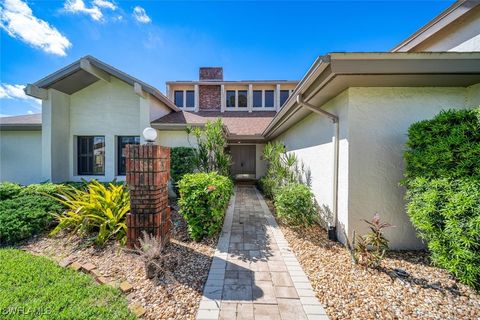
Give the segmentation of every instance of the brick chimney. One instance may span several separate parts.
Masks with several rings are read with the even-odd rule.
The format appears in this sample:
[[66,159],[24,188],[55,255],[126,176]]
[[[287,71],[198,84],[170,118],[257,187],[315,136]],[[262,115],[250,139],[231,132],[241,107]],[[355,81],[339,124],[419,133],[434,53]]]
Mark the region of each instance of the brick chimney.
[[210,80],[223,81],[223,68],[221,67],[200,67],[199,72],[199,80]]

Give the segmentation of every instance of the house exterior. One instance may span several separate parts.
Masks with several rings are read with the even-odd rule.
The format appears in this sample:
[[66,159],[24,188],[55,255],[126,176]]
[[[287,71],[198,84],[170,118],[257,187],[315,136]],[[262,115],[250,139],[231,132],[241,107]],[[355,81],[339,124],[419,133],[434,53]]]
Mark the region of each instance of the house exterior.
[[124,178],[123,148],[127,143],[142,143],[141,131],[150,126],[158,130],[157,143],[167,146],[195,146],[185,132],[187,126],[202,126],[209,120],[222,118],[227,133],[228,147],[233,159],[232,173],[236,179],[257,179],[265,174],[266,165],[262,158],[263,146],[269,141],[281,141],[289,152],[293,152],[311,170],[313,192],[322,212],[336,229],[337,236],[341,242],[354,231],[361,234],[368,231],[363,219],[371,219],[374,213],[379,213],[382,219],[394,225],[387,233],[393,249],[414,249],[422,247],[405,212],[404,190],[399,183],[403,176],[403,151],[408,127],[414,122],[432,117],[445,108],[468,108],[480,105],[480,3],[476,1],[459,1],[389,52],[375,53],[332,53],[319,57],[300,81],[272,80],[226,81],[221,67],[200,68],[198,81],[167,81],[166,95],[149,85],[90,56],[85,57],[27,87],[27,94],[42,99],[42,114],[0,118],[0,181],[9,180],[26,184],[48,180],[56,182],[94,178],[105,181]]

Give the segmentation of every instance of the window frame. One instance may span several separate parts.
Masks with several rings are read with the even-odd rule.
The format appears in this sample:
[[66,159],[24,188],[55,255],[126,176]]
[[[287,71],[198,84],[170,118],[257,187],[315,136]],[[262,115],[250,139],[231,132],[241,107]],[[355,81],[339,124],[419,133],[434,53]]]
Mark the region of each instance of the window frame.
[[[248,108],[248,90],[236,90],[236,107],[240,109],[244,110]],[[245,104],[244,106],[240,106],[240,94],[241,92],[245,94]]]
[[[225,107],[228,109],[232,109],[236,108],[237,104],[237,90],[226,90],[225,93]],[[229,106],[229,99],[231,103],[231,97],[233,97],[233,106]],[[229,98],[229,94],[232,94],[233,92],[233,96],[230,96]]]
[[[105,176],[105,163],[106,141],[105,136],[101,135],[83,135],[81,136],[76,136],[77,143],[76,156],[77,161],[76,166],[76,172],[78,176]],[[95,163],[95,139],[103,139],[103,150],[102,173],[94,173]],[[83,148],[81,144],[83,140],[88,140],[92,139],[92,143],[88,142],[88,144],[86,152],[82,152]],[[87,162],[87,167],[90,166],[90,170],[85,171],[81,169],[82,163],[83,165],[84,161],[92,162],[89,165]]]
[[[185,90],[174,90],[174,103],[177,107],[182,108],[184,108],[185,102]],[[181,106],[177,104],[177,93],[179,93],[181,97],[182,101],[182,105]]]
[[[275,90],[270,89],[268,90],[263,90],[263,96],[264,94],[263,103],[263,108],[268,109],[274,109],[275,107]],[[271,92],[272,94],[272,104],[271,106],[267,106],[267,92]]]
[[[116,143],[117,141],[117,149],[116,166],[116,172],[117,176],[125,176],[126,174],[126,162],[125,160],[123,164],[122,161],[124,158],[126,161],[126,157],[123,154],[123,144],[122,139],[127,138],[134,138],[136,141],[138,137],[138,142],[130,143],[125,144],[125,147],[128,144],[136,144],[134,145],[140,144],[140,136],[130,135],[126,136],[117,136]],[[123,165],[123,171],[121,170]]]
[[[281,108],[286,101],[287,101],[291,94],[291,90],[286,89],[284,90],[280,90],[280,94],[279,92],[280,97],[280,101],[279,104],[280,102],[279,108]],[[283,102],[282,104],[282,92],[285,93],[287,93],[287,97],[286,98]]]
[[[252,90],[252,108],[256,109],[263,108],[263,90]],[[256,106],[255,103],[255,93],[260,94],[260,105]]]
[[[195,108],[195,91],[193,90],[185,90],[184,97],[184,106],[183,108],[187,109],[191,109]],[[188,95],[191,94],[192,102],[191,100],[192,104],[190,107],[188,104]]]

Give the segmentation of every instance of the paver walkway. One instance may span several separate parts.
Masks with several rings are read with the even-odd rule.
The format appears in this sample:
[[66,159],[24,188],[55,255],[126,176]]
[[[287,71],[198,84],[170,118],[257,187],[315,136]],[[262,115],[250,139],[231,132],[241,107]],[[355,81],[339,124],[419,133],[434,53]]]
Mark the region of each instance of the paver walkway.
[[269,209],[259,192],[253,186],[237,186],[235,194],[230,203],[206,284],[197,316],[198,320],[217,319],[279,319],[284,320],[307,319],[328,319],[323,308],[315,296],[309,281],[291,250]]

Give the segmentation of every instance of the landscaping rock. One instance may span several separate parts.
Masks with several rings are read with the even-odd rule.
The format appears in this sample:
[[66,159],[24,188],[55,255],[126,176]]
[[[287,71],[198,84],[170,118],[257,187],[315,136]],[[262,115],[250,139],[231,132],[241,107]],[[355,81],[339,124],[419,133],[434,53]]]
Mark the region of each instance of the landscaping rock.
[[90,274],[96,278],[100,277],[102,276],[101,272],[97,269],[92,269],[94,270],[90,270]]
[[132,289],[133,291],[133,287],[129,282],[125,281],[120,284],[120,290],[121,288],[122,292],[127,293],[131,291]]
[[100,284],[101,284],[105,285],[109,283],[111,281],[107,278],[102,276],[98,277],[97,276],[96,281]]
[[72,269],[76,271],[79,271],[80,270],[82,266],[79,262],[76,261],[72,263],[68,266]]
[[88,273],[93,270],[97,268],[96,267],[94,264],[90,263],[87,263],[82,265],[82,270]]
[[131,304],[129,307],[132,312],[138,317],[142,317],[146,312],[146,311],[141,305],[137,304]]
[[70,263],[71,265],[73,261],[71,259],[65,258],[67,259],[64,259],[59,262],[59,266],[63,268],[64,268],[70,265]]

